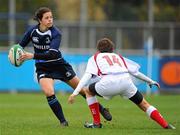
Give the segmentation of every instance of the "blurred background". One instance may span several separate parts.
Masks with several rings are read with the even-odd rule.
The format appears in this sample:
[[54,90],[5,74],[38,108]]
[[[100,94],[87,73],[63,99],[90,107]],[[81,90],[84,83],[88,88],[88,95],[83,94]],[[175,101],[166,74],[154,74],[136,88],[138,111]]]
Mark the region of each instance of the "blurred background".
[[[161,89],[154,88],[150,89],[145,83],[137,82],[138,89],[146,94],[159,93],[180,93],[180,0],[116,0],[39,0],[0,0],[0,91],[5,92],[23,91],[32,92],[32,91],[39,92],[40,88],[37,83],[34,64],[34,60],[27,61],[20,67],[15,67],[10,64],[7,57],[9,48],[14,44],[18,43],[26,29],[30,26],[36,24],[32,19],[35,11],[42,6],[46,6],[52,9],[54,16],[54,23],[62,32],[62,41],[60,49],[64,57],[73,67],[80,78],[84,72],[88,58],[94,53],[97,40],[103,37],[108,37],[116,44],[116,52],[120,53],[126,57],[139,63],[141,67],[140,71],[160,83]],[[70,91],[73,90],[63,83],[56,82],[56,91]],[[32,51],[32,46],[31,42],[25,50]]]

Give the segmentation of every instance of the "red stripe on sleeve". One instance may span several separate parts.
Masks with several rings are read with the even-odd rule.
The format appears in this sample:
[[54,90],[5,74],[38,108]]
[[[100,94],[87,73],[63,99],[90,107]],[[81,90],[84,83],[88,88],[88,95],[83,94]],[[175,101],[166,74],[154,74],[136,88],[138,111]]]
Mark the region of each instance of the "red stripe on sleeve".
[[123,57],[121,57],[123,56],[119,54],[119,56],[122,60],[124,64],[124,66],[128,69],[127,65]]

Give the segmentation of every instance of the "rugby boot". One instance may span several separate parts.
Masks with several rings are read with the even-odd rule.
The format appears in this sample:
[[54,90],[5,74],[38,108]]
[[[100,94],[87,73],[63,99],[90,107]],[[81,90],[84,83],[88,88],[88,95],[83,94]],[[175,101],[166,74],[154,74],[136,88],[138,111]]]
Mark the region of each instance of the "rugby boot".
[[164,128],[167,129],[176,129],[173,125],[169,124],[168,125],[168,126]]
[[86,122],[84,125],[85,128],[102,128],[102,124],[101,123],[99,124],[90,123]]
[[60,122],[60,124],[62,127],[66,127],[69,126],[68,122],[66,121],[62,122]]
[[110,113],[108,108],[102,108],[104,109],[100,109],[100,112],[101,114],[104,118],[105,119],[108,121],[111,121],[112,119],[112,115]]

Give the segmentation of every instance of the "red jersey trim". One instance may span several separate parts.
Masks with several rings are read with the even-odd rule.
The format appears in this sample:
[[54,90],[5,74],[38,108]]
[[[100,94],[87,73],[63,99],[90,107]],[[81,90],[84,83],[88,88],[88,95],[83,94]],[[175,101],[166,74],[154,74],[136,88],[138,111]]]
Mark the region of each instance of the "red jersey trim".
[[97,63],[97,57],[100,52],[96,52],[94,56],[94,60],[98,69],[98,75],[99,77],[102,73],[100,70],[100,69]]
[[126,68],[127,69],[128,69],[127,65],[123,57],[121,57],[123,56],[119,54],[119,56],[122,60],[124,64],[124,65]]

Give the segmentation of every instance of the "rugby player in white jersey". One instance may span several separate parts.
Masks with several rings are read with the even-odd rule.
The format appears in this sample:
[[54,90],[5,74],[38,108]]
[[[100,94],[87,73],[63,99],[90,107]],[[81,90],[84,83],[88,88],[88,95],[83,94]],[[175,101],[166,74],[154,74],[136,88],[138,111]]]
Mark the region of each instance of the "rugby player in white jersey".
[[139,71],[140,66],[134,62],[128,59],[124,58],[120,55],[113,53],[114,45],[111,40],[107,38],[102,38],[104,39],[99,40],[97,44],[97,48],[98,52],[93,55],[93,56],[89,58],[87,66],[86,71],[77,87],[74,92],[70,96],[68,100],[69,103],[73,103],[75,99],[75,96],[77,96],[83,87],[95,76],[100,77],[100,80],[94,83],[90,84],[86,91],[86,97],[87,103],[91,111],[93,118],[93,123],[85,123],[85,128],[101,128],[102,126],[100,118],[99,109],[99,104],[95,95],[101,96],[106,99],[111,99],[113,96],[120,95],[129,99],[137,105],[142,111],[146,112],[148,116],[159,124],[162,128],[167,129],[175,129],[175,127],[170,124],[166,121],[155,107],[151,105],[145,100],[143,96],[137,89],[132,80],[131,75],[135,77],[148,83],[151,88],[153,84],[160,88],[160,85],[155,81],[149,78],[140,72]]

